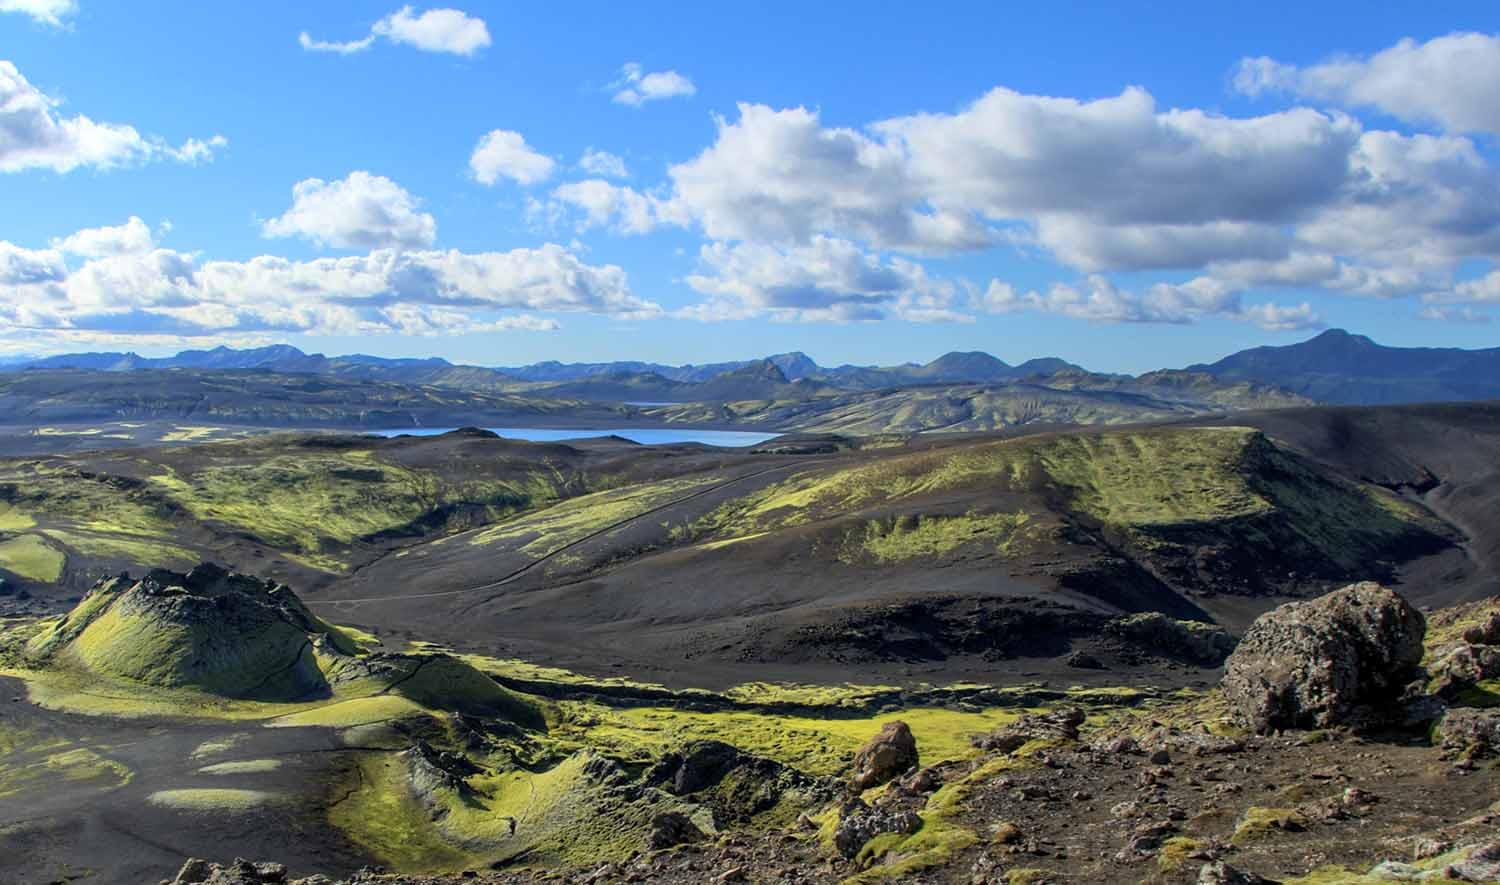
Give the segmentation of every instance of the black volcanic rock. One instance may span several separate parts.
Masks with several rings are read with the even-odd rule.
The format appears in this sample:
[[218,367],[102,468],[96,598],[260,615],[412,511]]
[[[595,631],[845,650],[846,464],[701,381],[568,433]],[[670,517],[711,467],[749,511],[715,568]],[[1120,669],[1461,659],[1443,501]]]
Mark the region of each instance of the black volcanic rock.
[[1256,619],[1227,663],[1222,689],[1237,717],[1257,732],[1356,725],[1395,702],[1423,659],[1426,624],[1423,615],[1397,594],[1375,583],[1355,584],[1312,601],[1286,604]]

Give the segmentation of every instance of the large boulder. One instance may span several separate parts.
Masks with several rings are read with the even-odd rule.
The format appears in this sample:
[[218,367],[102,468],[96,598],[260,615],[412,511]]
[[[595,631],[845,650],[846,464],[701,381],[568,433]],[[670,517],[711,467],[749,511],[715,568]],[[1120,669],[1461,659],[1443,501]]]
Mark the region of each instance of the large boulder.
[[1500,645],[1500,612],[1492,612],[1482,621],[1466,629],[1462,635],[1462,639],[1469,643],[1477,645]]
[[1261,733],[1284,729],[1302,729],[1361,724],[1370,720],[1370,715],[1393,705],[1422,662],[1425,617],[1398,594],[1377,584],[1368,582],[1352,585],[1315,600],[1284,605],[1256,619],[1227,663],[1222,688],[1235,714],[1247,726]]
[[886,724],[878,734],[856,752],[850,786],[853,791],[860,792],[886,783],[898,776],[918,767],[918,752],[915,738],[907,724],[898,720]]

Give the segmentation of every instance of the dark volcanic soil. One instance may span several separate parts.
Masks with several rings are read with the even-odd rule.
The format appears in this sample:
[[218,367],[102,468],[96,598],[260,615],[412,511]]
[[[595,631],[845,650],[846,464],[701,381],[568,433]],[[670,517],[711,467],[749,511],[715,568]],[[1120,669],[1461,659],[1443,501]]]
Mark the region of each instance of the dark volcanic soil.
[[[344,781],[347,765],[336,733],[326,729],[264,727],[262,723],[196,722],[159,719],[126,720],[53,712],[24,701],[26,690],[21,681],[0,676],[0,737],[18,739],[19,751],[6,759],[12,770],[29,761],[42,767],[40,778],[13,785],[21,791],[11,795],[0,785],[0,881],[38,885],[88,876],[87,882],[127,884],[154,883],[188,855],[216,856],[232,845],[234,851],[286,856],[293,865],[347,875],[371,860],[328,823],[323,809],[333,788]],[[205,813],[162,805],[147,799],[158,791],[238,788],[272,793],[270,802],[235,813]],[[84,778],[82,766],[47,769],[45,759],[87,750],[126,766],[133,773],[122,787],[113,776]],[[204,773],[204,766],[247,760],[276,760],[277,769],[242,775]]]

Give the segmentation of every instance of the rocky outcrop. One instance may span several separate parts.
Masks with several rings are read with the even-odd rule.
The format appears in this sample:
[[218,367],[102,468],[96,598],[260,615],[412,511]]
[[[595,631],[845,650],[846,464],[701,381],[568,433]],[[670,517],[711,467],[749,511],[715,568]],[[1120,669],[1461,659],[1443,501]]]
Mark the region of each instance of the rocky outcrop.
[[1079,728],[1087,718],[1081,709],[1067,708],[1042,714],[1025,714],[1015,722],[1000,728],[988,735],[976,738],[973,742],[979,749],[1010,754],[1033,740],[1059,741],[1076,741],[1079,737]]
[[898,720],[886,724],[877,735],[858,750],[855,756],[850,783],[851,790],[856,793],[884,784],[918,766],[919,757],[915,739],[907,723]]
[[436,750],[425,741],[418,739],[411,748],[401,753],[407,764],[411,791],[435,816],[446,813],[445,796],[450,793],[460,797],[471,795],[466,778],[482,770],[460,754]]
[[222,865],[191,857],[184,863],[172,880],[162,880],[162,885],[323,885],[330,882],[325,876],[317,875],[302,879],[290,879],[285,865],[273,862],[251,862],[239,857],[230,864]]
[[686,844],[704,841],[708,836],[686,815],[679,812],[664,812],[652,818],[647,839],[647,847],[651,850],[663,850]]
[[866,843],[877,836],[890,833],[913,834],[923,826],[920,816],[914,812],[871,807],[857,798],[844,806],[834,836],[834,846],[844,858],[854,858]]
[[1286,604],[1256,619],[1227,663],[1222,688],[1237,718],[1257,732],[1360,724],[1381,719],[1413,676],[1422,659],[1426,619],[1401,596],[1375,583],[1355,584],[1315,600]]
[[774,760],[744,752],[729,744],[711,739],[692,743],[662,757],[646,773],[642,783],[680,797],[689,797],[711,809],[717,826],[744,821],[773,807],[789,797],[809,806],[831,799],[837,792],[832,780],[814,778]]
[[1106,627],[1106,632],[1120,638],[1137,647],[1160,656],[1208,667],[1219,667],[1236,646],[1234,638],[1221,627],[1198,621],[1177,620],[1159,612],[1145,612],[1113,620]]
[[1463,861],[1449,866],[1445,871],[1461,881],[1476,882],[1491,882],[1500,880],[1500,842],[1492,842],[1475,848],[1469,852]]
[[1437,724],[1434,733],[1437,742],[1445,749],[1470,758],[1500,755],[1500,708],[1480,709],[1464,708],[1447,710]]
[[1220,861],[1206,863],[1200,870],[1197,880],[1198,885],[1280,885],[1277,881],[1264,878],[1254,874],[1244,872]]
[[666,754],[648,771],[645,780],[648,785],[660,787],[678,796],[685,796],[716,785],[731,771],[747,761],[747,756],[730,744],[713,740],[703,740],[687,745],[680,751]]
[[1466,689],[1482,681],[1500,677],[1500,646],[1461,641],[1437,650],[1433,656],[1433,663],[1428,665],[1432,693],[1451,699]]
[[1468,628],[1462,634],[1463,641],[1476,645],[1500,645],[1500,612],[1491,612],[1484,621]]

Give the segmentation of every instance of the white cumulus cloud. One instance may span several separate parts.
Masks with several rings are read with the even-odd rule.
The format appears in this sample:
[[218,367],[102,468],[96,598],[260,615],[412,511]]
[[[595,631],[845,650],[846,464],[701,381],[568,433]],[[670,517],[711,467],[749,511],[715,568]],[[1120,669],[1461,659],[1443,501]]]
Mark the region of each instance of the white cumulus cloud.
[[456,9],[436,8],[415,15],[411,6],[405,6],[376,23],[372,30],[373,34],[387,38],[394,42],[407,44],[424,51],[468,55],[490,46],[492,41],[485,22]]
[[408,4],[377,21],[365,37],[349,41],[331,41],[316,39],[304,30],[297,39],[304,50],[349,55],[367,50],[379,39],[412,46],[422,51],[470,56],[493,44],[485,20],[456,9],[436,8],[418,13]]
[[585,149],[578,163],[579,168],[592,175],[624,179],[630,177],[625,161],[617,155],[590,147]]
[[[1368,129],[1352,115],[1300,107],[1252,117],[1234,117],[1193,109],[1161,109],[1147,91],[1133,86],[1112,97],[1091,100],[1029,95],[998,87],[954,112],[922,112],[852,128],[826,126],[815,110],[741,104],[736,118],[719,119],[715,138],[695,156],[671,166],[660,186],[640,189],[596,177],[557,186],[546,209],[571,214],[578,225],[641,235],[668,225],[693,229],[717,245],[771,247],[785,254],[823,239],[850,242],[863,251],[929,256],[1008,250],[1049,257],[1096,280],[1014,296],[1039,309],[1084,318],[1139,322],[1190,322],[1201,316],[1225,316],[1274,328],[1311,327],[1319,321],[1310,307],[1245,307],[1240,296],[1259,290],[1314,290],[1359,297],[1403,298],[1438,292],[1452,301],[1474,286],[1453,281],[1466,261],[1500,262],[1500,178],[1487,153],[1466,136]],[[1136,292],[1106,288],[1109,272],[1181,271],[1184,281]]]
[[1304,68],[1265,57],[1247,58],[1240,62],[1232,82],[1240,92],[1254,97],[1267,92],[1281,92],[1349,107],[1369,107],[1409,122],[1437,124],[1452,132],[1500,132],[1500,105],[1493,99],[1500,89],[1500,35],[1468,32],[1445,35],[1422,43],[1409,38],[1367,57],[1340,56]]
[[784,248],[762,244],[708,244],[701,249],[700,260],[706,272],[687,277],[687,283],[709,299],[683,312],[687,316],[708,320],[739,319],[762,316],[785,321],[869,321],[894,317],[915,321],[966,321],[971,318],[952,308],[959,291],[955,283],[931,278],[919,264],[897,257],[884,261],[847,241],[818,236],[807,245]]
[[227,140],[218,135],[206,140],[190,139],[179,147],[173,147],[158,137],[143,135],[131,125],[97,122],[84,115],[65,116],[57,112],[60,102],[39,91],[10,61],[0,60],[0,173],[13,173],[40,168],[63,174],[84,167],[101,170],[165,159],[194,164],[212,159],[214,151],[227,145]]
[[1289,306],[1267,303],[1246,305],[1241,301],[1241,288],[1210,277],[1198,277],[1181,284],[1159,283],[1139,292],[1124,290],[1102,275],[1089,275],[1081,285],[1055,283],[1045,291],[1020,291],[1010,284],[995,279],[976,301],[979,308],[991,313],[1004,314],[1027,311],[1053,314],[1100,323],[1151,323],[1190,324],[1206,318],[1220,317],[1251,323],[1268,330],[1279,331],[1316,328],[1324,323],[1308,303]]
[[419,200],[389,178],[356,170],[343,179],[334,181],[310,178],[293,185],[293,205],[282,215],[264,222],[261,229],[266,237],[302,237],[314,242],[338,248],[418,248],[430,246],[436,239],[436,222],[431,214],[418,211]]
[[661,206],[658,200],[628,187],[616,185],[602,179],[588,179],[561,185],[552,192],[554,204],[562,204],[583,212],[580,227],[611,226],[624,233],[648,233],[658,225]]
[[66,237],[54,239],[51,244],[53,249],[69,254],[90,258],[100,258],[115,255],[137,255],[152,251],[156,246],[156,238],[148,225],[137,216],[132,216],[123,225],[109,226],[80,230]]
[[17,13],[27,15],[37,22],[54,27],[62,27],[67,19],[77,11],[76,0],[0,0],[0,13]]
[[622,66],[620,78],[609,87],[614,91],[612,100],[616,103],[637,107],[649,102],[678,97],[689,97],[696,94],[696,87],[690,79],[674,70],[647,72],[640,63],[629,62]]
[[556,165],[554,160],[532,149],[519,132],[497,129],[482,136],[472,153],[469,162],[470,170],[476,180],[485,185],[493,185],[502,178],[508,178],[527,186],[543,181],[551,176]]
[[1422,297],[1424,301],[1435,304],[1500,304],[1500,270],[1493,270],[1483,276],[1458,283],[1447,290],[1429,292]]
[[0,341],[44,337],[59,341],[219,339],[292,334],[454,334],[511,329],[547,330],[558,327],[552,314],[581,312],[632,319],[659,314],[660,307],[631,293],[624,270],[614,265],[588,265],[569,250],[555,244],[497,252],[377,249],[355,256],[297,261],[269,254],[243,261],[208,260],[155,245],[145,224],[134,217],[121,226],[81,231],[56,239],[50,248],[34,249],[0,240]]
[[1092,102],[1031,96],[997,88],[959,113],[917,115],[878,122],[863,130],[824,127],[815,111],[742,104],[736,120],[720,120],[716,141],[697,156],[670,168],[671,194],[655,208],[657,220],[698,225],[711,240],[798,243],[820,235],[858,240],[874,248],[938,254],[988,249],[1019,238],[1032,240],[1082,270],[1195,267],[1212,260],[1272,257],[1287,250],[1284,226],[1337,196],[1348,181],[1350,156],[1361,135],[1355,120],[1302,109],[1250,119],[1223,118],[1196,111],[1159,111],[1143,89]]

